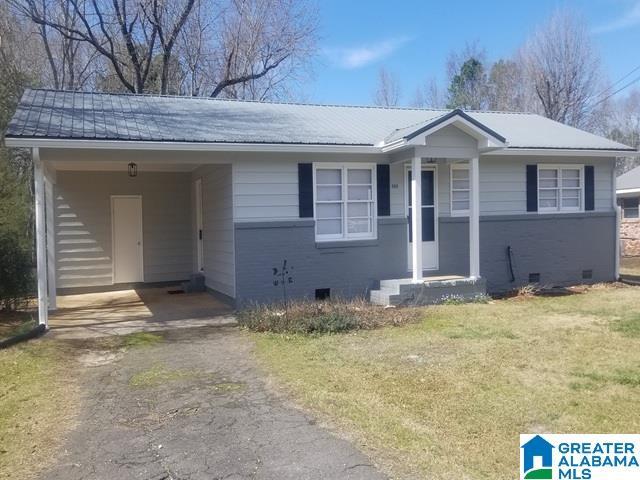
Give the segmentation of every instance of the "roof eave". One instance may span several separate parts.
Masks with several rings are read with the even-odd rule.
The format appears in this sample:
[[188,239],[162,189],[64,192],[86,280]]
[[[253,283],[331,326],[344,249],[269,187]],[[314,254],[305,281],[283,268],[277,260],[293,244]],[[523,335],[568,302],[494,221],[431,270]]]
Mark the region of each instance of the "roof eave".
[[535,147],[520,147],[508,146],[510,147],[486,154],[490,155],[513,156],[578,156],[601,157],[640,157],[640,151],[636,150],[613,149],[591,148],[571,148]]
[[327,144],[273,143],[210,142],[147,141],[125,140],[75,139],[41,138],[26,137],[5,137],[5,143],[8,147],[25,148],[92,149],[133,150],[161,150],[184,151],[228,151],[261,152],[283,152],[356,153],[381,153],[380,147],[372,145]]

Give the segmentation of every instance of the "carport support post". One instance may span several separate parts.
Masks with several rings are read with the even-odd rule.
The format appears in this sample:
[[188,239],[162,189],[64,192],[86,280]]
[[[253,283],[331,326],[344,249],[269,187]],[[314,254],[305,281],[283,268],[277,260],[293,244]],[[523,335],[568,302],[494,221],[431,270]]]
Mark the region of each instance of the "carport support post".
[[422,264],[422,200],[421,196],[422,188],[421,182],[422,160],[419,156],[412,157],[411,194],[411,211],[412,213],[410,221],[412,222],[412,265],[413,275],[412,279],[413,283],[422,283],[422,273],[423,275]]
[[35,219],[36,228],[35,231],[37,270],[38,304],[38,308],[39,324],[48,328],[48,303],[47,280],[48,273],[46,259],[47,252],[46,247],[45,206],[44,174],[38,148],[33,148],[32,153],[34,172]]
[[469,170],[470,184],[470,209],[469,224],[470,266],[470,277],[476,279],[480,277],[479,221],[480,211],[479,188],[479,158],[476,156],[470,160]]

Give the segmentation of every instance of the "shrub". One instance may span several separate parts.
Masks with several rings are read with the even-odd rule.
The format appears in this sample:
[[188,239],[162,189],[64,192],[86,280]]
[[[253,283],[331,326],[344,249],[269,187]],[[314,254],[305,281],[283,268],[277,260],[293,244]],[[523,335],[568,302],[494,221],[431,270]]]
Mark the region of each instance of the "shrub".
[[238,315],[238,320],[241,325],[253,331],[262,332],[312,334],[336,333],[359,329],[370,329],[388,325],[398,325],[419,319],[421,313],[420,309],[402,308],[386,308],[370,304],[364,300],[347,301],[343,300],[331,300],[321,302],[301,301],[293,302],[286,308],[282,305],[260,305],[240,311]]
[[15,235],[7,234],[9,235],[0,235],[0,310],[14,310],[23,306],[32,291],[34,279],[30,252],[20,245],[20,242]]

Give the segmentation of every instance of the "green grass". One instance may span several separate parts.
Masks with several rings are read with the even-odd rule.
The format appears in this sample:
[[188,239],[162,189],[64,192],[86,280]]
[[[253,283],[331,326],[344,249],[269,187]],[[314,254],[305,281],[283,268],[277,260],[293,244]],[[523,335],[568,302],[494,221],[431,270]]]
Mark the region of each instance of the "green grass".
[[374,460],[388,468],[395,477],[492,479],[511,479],[518,475],[518,434],[545,432],[564,433],[620,433],[640,430],[640,415],[633,415],[640,403],[640,338],[637,334],[637,321],[640,316],[640,288],[595,287],[583,294],[560,297],[515,298],[482,304],[446,305],[422,309],[422,321],[403,327],[324,336],[253,334],[261,363],[290,388],[296,399],[367,447]]
[[118,338],[118,344],[122,347],[129,348],[153,346],[164,342],[163,336],[154,333],[144,332],[138,332],[125,335]]
[[76,405],[77,390],[74,381],[75,368],[70,362],[70,352],[65,344],[47,339],[43,339],[0,350],[0,478],[27,478],[38,468],[46,466],[60,440],[60,435],[65,429]]

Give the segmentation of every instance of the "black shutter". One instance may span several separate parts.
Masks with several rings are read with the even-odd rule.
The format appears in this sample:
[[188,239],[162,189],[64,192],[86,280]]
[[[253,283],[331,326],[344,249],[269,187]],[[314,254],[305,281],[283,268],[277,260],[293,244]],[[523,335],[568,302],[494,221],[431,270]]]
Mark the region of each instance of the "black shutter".
[[377,176],[377,203],[378,201],[377,212],[378,216],[390,216],[390,166],[385,164],[379,164],[377,167],[376,178]]
[[585,183],[585,211],[593,211],[595,208],[595,198],[594,191],[595,189],[594,166],[588,166],[590,165],[584,167]]
[[527,212],[538,212],[538,192],[537,165],[526,165],[526,196]]
[[300,218],[312,218],[314,214],[313,203],[313,168],[311,163],[300,163],[298,166],[298,177],[299,199],[299,214]]

